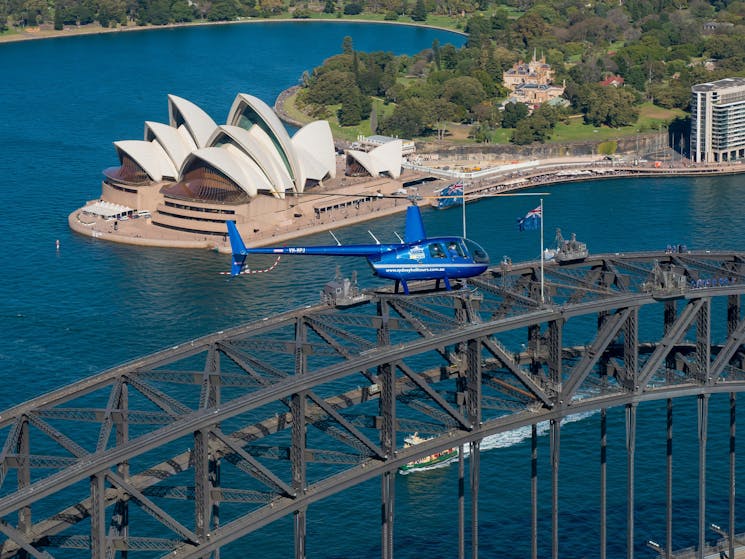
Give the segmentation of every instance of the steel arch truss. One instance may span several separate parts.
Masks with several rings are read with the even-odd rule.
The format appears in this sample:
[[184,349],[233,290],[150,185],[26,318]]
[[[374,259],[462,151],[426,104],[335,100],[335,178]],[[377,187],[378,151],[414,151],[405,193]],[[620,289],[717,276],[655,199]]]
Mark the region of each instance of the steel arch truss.
[[[543,279],[537,262],[494,268],[456,292],[422,290],[406,296],[384,292],[372,293],[371,301],[351,308],[310,307],[209,335],[133,361],[19,405],[0,414],[0,532],[4,535],[0,556],[50,557],[67,549],[86,550],[94,558],[122,556],[137,551],[143,556],[209,557],[225,545],[284,516],[294,514],[296,556],[303,556],[307,506],[373,477],[390,475],[407,462],[446,448],[479,441],[489,435],[582,411],[680,395],[741,391],[745,385],[745,324],[739,307],[745,284],[743,254],[708,253],[604,255],[571,264],[546,264]],[[404,449],[403,438],[414,431],[427,436],[425,443]],[[547,300],[540,301],[542,279]]]

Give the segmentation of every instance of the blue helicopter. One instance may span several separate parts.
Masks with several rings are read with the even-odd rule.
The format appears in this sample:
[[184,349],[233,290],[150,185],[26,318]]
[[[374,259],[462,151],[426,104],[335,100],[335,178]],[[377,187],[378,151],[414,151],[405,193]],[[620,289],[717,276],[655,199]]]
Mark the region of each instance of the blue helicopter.
[[366,257],[375,275],[384,278],[395,280],[395,293],[402,287],[405,295],[409,293],[408,281],[435,280],[437,289],[444,282],[445,289],[451,290],[451,280],[467,278],[482,274],[489,267],[489,258],[485,250],[475,242],[465,238],[451,236],[427,238],[419,206],[412,205],[407,208],[405,234],[402,242],[395,244],[377,244],[247,248],[233,221],[227,221],[227,225],[232,253],[231,275],[235,276],[246,272],[246,258],[248,254],[353,256]]

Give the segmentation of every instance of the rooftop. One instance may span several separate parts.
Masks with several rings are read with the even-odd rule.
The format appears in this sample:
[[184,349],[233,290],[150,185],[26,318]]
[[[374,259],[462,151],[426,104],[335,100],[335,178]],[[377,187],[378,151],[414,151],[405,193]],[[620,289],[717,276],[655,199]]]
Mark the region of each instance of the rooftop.
[[734,88],[745,87],[745,78],[741,77],[734,77],[730,78],[726,78],[712,82],[708,82],[692,86],[692,93],[702,93],[727,89],[730,88]]

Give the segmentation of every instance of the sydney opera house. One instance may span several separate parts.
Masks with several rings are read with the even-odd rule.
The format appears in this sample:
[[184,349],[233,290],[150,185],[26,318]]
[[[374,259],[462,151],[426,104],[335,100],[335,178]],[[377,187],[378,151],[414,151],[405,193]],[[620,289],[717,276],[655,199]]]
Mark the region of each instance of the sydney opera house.
[[[121,165],[104,170],[101,196],[70,214],[69,222],[74,231],[106,238],[101,226],[106,222],[110,232],[129,227],[126,221],[135,218],[152,232],[137,235],[165,238],[217,238],[226,235],[225,220],[235,220],[242,233],[260,237],[279,227],[291,228],[294,221],[313,222],[341,207],[353,206],[358,210],[366,204],[374,204],[377,193],[397,188],[402,165],[401,140],[393,140],[369,152],[352,150],[337,155],[328,121],[314,121],[304,126],[291,136],[280,119],[268,105],[256,97],[241,93],[234,100],[225,124],[218,125],[206,112],[192,102],[174,95],[168,95],[168,124],[145,121],[143,139],[113,142]],[[368,192],[361,178],[381,177]],[[342,193],[344,184],[351,185],[358,198]]]

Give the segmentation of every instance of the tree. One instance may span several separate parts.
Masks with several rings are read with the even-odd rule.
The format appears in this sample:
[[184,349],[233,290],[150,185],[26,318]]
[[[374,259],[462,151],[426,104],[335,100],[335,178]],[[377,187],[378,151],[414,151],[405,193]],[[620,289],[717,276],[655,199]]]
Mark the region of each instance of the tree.
[[420,22],[426,21],[427,17],[427,13],[425,5],[423,0],[416,0],[415,7],[411,15],[412,21],[422,21]]
[[526,118],[525,120],[519,122],[510,137],[510,142],[516,145],[527,145],[533,143],[534,139],[533,131]]
[[98,12],[95,18],[98,20],[102,27],[107,27],[112,23],[123,21],[126,17],[126,7],[123,0],[99,0],[98,7]]
[[342,53],[345,54],[350,55],[354,52],[353,41],[352,36],[344,36],[342,43]]
[[478,49],[490,42],[492,33],[491,20],[480,14],[477,14],[469,19],[466,27],[466,31],[469,35],[467,44],[469,48],[473,48]]
[[520,41],[523,48],[528,49],[532,44],[546,35],[548,31],[548,26],[541,16],[534,12],[530,11],[523,15],[514,23],[513,28],[514,32]]
[[208,21],[229,21],[235,19],[238,15],[237,7],[234,0],[215,0],[207,16]]
[[429,119],[427,122],[428,125],[436,130],[438,139],[443,140],[446,129],[446,123],[452,121],[457,117],[458,111],[458,107],[454,104],[443,99],[436,99],[428,111]]
[[406,88],[403,84],[396,82],[388,88],[385,92],[385,98],[386,102],[396,102],[403,97]]
[[322,74],[311,80],[311,84],[308,88],[306,96],[307,102],[312,104],[329,105],[337,104],[341,102],[344,91],[353,87],[357,88],[353,76],[350,72],[344,72],[336,70],[332,70]]
[[491,142],[492,137],[493,133],[493,129],[486,124],[479,124],[474,130],[472,135],[475,141],[482,143],[487,143]]
[[377,132],[378,122],[377,111],[375,106],[373,105],[369,118],[370,126],[370,131],[371,135],[375,135]]
[[326,0],[323,12],[328,14],[332,14],[334,13],[336,9],[334,0]]
[[483,101],[486,97],[484,89],[481,83],[476,78],[468,76],[460,76],[448,80],[443,85],[442,97],[446,100],[456,104],[471,112],[474,106]]
[[522,120],[528,116],[529,110],[527,106],[523,103],[514,103],[510,102],[505,105],[502,120],[502,128],[515,128],[518,122]]
[[171,13],[174,22],[189,22],[193,20],[195,15],[192,5],[186,0],[174,0],[174,1],[171,7]]
[[[62,30],[64,27],[64,23],[62,17],[62,13],[60,9],[55,9],[54,18],[54,30]],[[7,21],[7,17],[4,12],[0,9],[0,32],[6,30],[7,26],[6,21]]]
[[344,15],[357,15],[363,12],[363,5],[359,3],[355,2],[345,4],[343,11]]
[[628,88],[603,87],[598,85],[587,86],[583,102],[583,109],[585,122],[594,126],[605,125],[611,127],[619,127],[632,124],[637,120],[639,111],[635,106],[636,98],[633,92]]
[[425,116],[429,109],[428,102],[418,99],[406,99],[399,104],[394,110],[390,117],[384,120],[381,126],[381,131],[385,134],[393,136],[398,136],[412,138],[420,135],[425,130]]
[[337,116],[340,126],[354,126],[359,124],[363,116],[363,110],[362,95],[359,88],[355,87],[346,89],[342,94],[341,99],[341,106],[337,113]]
[[517,145],[526,145],[534,142],[538,142],[542,143],[549,139],[553,126],[551,119],[546,117],[550,112],[537,110],[530,116],[519,121],[516,126],[511,136],[510,141]]
[[481,123],[489,126],[493,126],[501,124],[501,112],[495,108],[491,102],[485,101],[473,107],[472,112],[475,119]]

